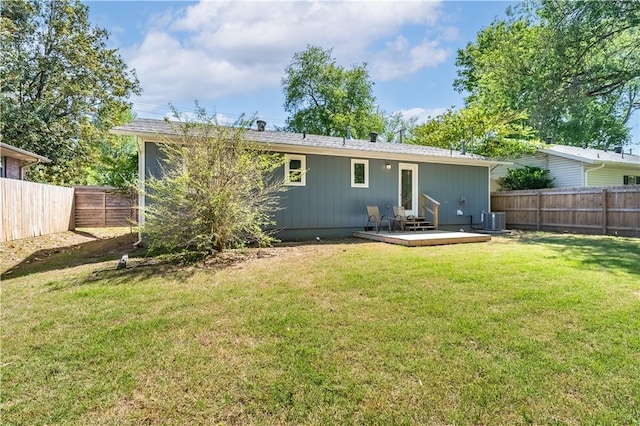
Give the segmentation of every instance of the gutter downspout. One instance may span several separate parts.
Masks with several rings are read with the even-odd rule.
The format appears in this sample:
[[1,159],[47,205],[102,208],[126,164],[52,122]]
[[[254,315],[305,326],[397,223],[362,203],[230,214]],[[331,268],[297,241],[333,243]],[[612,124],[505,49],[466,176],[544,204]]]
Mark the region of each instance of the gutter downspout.
[[142,231],[142,227],[144,224],[145,194],[145,161],[144,157],[145,155],[144,142],[141,138],[136,136],[136,142],[138,154],[138,226],[138,240],[132,246],[136,248],[141,246],[143,242]]
[[604,168],[605,164],[606,163],[601,163],[601,165],[592,169],[585,170],[584,175],[585,183],[584,181],[584,186],[587,187],[589,182],[588,179],[588,174],[591,172]]
[[491,190],[492,179],[492,175],[493,171],[499,167],[499,165],[495,165],[493,166],[489,166],[489,179],[488,186],[489,184],[488,205],[488,211],[490,212],[492,211],[491,204],[491,196],[492,188]]

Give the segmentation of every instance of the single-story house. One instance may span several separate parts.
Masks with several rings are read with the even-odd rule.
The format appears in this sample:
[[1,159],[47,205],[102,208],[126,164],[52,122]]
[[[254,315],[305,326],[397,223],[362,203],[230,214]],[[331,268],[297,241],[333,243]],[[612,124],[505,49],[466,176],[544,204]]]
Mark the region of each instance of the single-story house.
[[51,161],[50,159],[39,155],[13,146],[2,142],[0,142],[0,177],[19,180],[25,180],[25,169],[32,165],[40,163],[47,163]]
[[[283,208],[275,214],[279,238],[286,240],[299,240],[317,237],[330,237],[347,236],[365,226],[368,218],[366,208],[369,204],[378,206],[382,215],[393,216],[393,206],[404,206],[409,214],[424,216],[426,212],[422,207],[430,198],[439,203],[438,225],[440,229],[458,230],[471,224],[481,224],[481,213],[490,211],[490,168],[506,163],[475,155],[418,145],[377,142],[374,133],[370,140],[363,140],[264,130],[264,124],[256,130],[247,130],[246,138],[262,144],[269,150],[285,154],[285,164],[277,173],[295,177],[289,180],[290,189],[283,193],[280,202]],[[160,174],[159,162],[162,155],[157,143],[179,138],[171,125],[163,120],[149,119],[137,119],[127,124],[113,128],[111,133],[138,137],[139,169],[140,184],[144,187],[145,177]],[[142,194],[139,200],[140,212],[139,223],[143,225],[145,200]]]
[[491,187],[494,192],[499,188],[498,179],[506,175],[508,168],[520,168],[525,166],[538,167],[547,170],[555,188],[572,187],[594,187],[617,186],[632,184],[640,184],[640,156],[625,152],[620,148],[608,151],[570,146],[547,144],[537,150],[535,154],[511,160],[513,165],[509,166],[503,165],[496,167],[491,173]]

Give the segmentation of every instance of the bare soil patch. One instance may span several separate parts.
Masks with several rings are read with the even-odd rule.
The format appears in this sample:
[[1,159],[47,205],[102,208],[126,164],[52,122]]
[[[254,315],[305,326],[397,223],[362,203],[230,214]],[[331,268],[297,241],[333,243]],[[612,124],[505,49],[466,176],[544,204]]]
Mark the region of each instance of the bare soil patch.
[[[82,263],[87,260],[134,251],[132,243],[137,240],[137,233],[131,233],[130,228],[87,228],[54,234],[0,243],[0,272],[11,274],[24,269],[32,270],[34,265],[49,263],[58,258],[68,258],[69,253],[73,252],[73,263]],[[352,238],[330,241],[312,241],[289,243],[278,243],[271,247],[226,250],[192,266],[208,269],[216,269],[230,267],[241,268],[257,262],[266,262],[273,258],[284,260],[305,256],[314,256],[321,252],[345,251],[350,245],[366,242]],[[156,258],[143,256],[137,260],[131,259],[130,267],[140,267],[158,265],[167,261],[165,257]]]
[[[23,239],[0,243],[0,271],[4,272],[24,262],[36,262],[47,258],[53,255],[71,251],[86,243],[101,240],[105,240],[123,236],[131,233],[130,228],[88,228]],[[128,239],[124,239],[123,244],[127,244],[125,249],[132,247]],[[134,238],[135,234],[130,237]]]

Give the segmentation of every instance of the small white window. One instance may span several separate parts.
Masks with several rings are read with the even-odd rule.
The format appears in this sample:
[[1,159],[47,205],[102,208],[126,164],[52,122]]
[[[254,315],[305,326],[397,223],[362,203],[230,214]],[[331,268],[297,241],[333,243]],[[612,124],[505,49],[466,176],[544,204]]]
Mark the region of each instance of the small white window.
[[287,154],[285,157],[285,184],[292,186],[306,186],[306,157],[303,155],[298,155]]
[[358,188],[369,188],[369,175],[368,160],[352,159],[351,162],[351,187]]

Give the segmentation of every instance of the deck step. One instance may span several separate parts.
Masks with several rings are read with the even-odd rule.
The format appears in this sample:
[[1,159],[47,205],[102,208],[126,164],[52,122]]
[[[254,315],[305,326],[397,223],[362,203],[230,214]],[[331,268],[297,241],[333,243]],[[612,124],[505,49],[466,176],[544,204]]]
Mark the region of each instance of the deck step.
[[431,230],[435,230],[435,226],[431,225],[427,225],[423,226],[405,227],[405,231],[418,231]]
[[431,223],[421,218],[416,218],[418,219],[404,221],[404,231],[417,231],[434,230],[435,226]]

